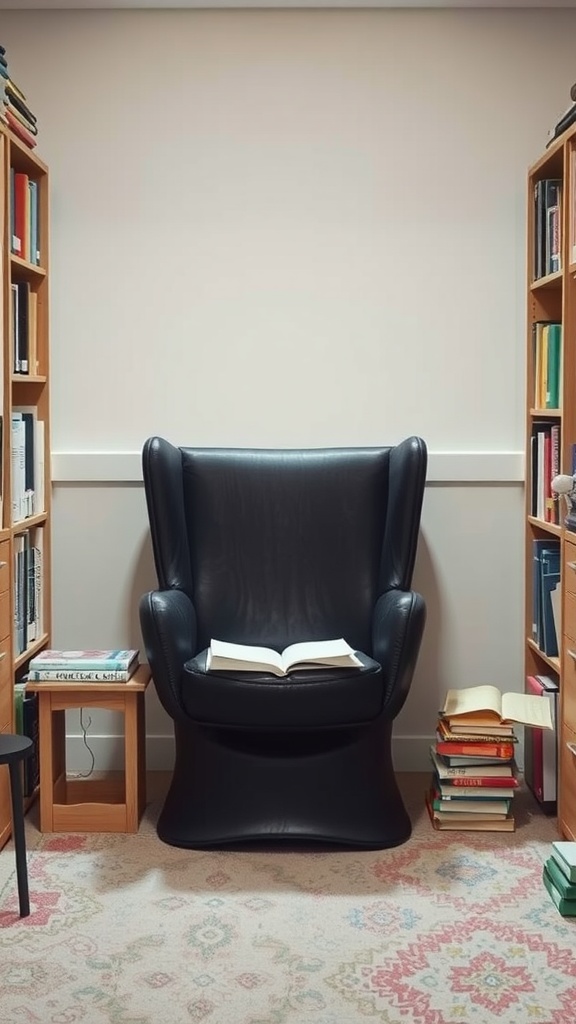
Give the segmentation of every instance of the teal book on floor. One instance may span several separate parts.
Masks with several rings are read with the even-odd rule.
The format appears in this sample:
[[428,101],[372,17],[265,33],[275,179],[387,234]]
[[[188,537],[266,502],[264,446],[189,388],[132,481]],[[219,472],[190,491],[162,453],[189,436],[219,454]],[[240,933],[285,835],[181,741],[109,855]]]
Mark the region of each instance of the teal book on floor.
[[562,841],[553,841],[551,853],[553,858],[557,863],[568,881],[571,883],[576,883],[576,842]]
[[562,916],[576,917],[576,899],[567,899],[563,897],[561,893],[556,887],[551,877],[548,873],[546,866],[543,866],[543,882],[553,902]]
[[576,883],[571,883],[561,869],[558,863],[553,857],[549,857],[545,864],[546,871],[552,882],[563,898],[569,900],[576,900]]

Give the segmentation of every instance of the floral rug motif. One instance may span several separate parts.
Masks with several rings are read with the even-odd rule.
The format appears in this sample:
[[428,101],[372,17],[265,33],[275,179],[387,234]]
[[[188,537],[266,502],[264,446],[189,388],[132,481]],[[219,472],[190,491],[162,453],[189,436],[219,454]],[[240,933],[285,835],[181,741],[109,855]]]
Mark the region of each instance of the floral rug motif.
[[0,1024],[257,1024],[490,1024],[574,1024],[576,1001],[576,919],[561,918],[541,883],[542,865],[557,834],[555,820],[542,816],[526,792],[515,799],[518,828],[515,834],[434,833],[423,805],[424,776],[400,777],[414,827],[412,839],[394,850],[373,852],[188,852],[162,844],[154,831],[165,783],[152,780],[151,800],[138,835],[87,835],[39,834],[34,808],[26,819],[32,915],[19,919],[13,848],[11,842],[0,854]]

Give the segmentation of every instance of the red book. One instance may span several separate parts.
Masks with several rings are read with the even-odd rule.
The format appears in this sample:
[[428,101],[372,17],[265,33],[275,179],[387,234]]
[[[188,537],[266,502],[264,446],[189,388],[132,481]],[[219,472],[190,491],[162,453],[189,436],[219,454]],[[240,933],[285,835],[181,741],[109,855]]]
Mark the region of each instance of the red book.
[[441,755],[458,755],[462,756],[500,758],[504,760],[510,760],[514,755],[514,744],[510,743],[461,743],[449,741],[438,741],[436,745],[437,753]]
[[14,233],[12,251],[23,259],[28,259],[29,217],[29,179],[26,173],[16,172],[14,176]]
[[473,776],[464,777],[460,776],[441,780],[443,786],[448,782],[450,786],[462,788],[471,788],[494,787],[498,788],[502,787],[517,788],[519,784],[515,777],[505,777],[491,776],[487,777]]
[[[548,805],[545,809],[554,811],[557,798],[557,764],[556,731],[550,732],[546,730],[526,728],[525,733],[525,757],[524,776],[527,786],[541,804]],[[551,677],[535,676],[526,676],[526,692],[533,693],[550,702],[552,721],[556,720],[556,703],[558,690],[551,688],[555,685]]]
[[9,109],[5,110],[6,121],[13,132],[16,135],[30,147],[28,148],[34,148],[37,144],[35,137],[12,115]]

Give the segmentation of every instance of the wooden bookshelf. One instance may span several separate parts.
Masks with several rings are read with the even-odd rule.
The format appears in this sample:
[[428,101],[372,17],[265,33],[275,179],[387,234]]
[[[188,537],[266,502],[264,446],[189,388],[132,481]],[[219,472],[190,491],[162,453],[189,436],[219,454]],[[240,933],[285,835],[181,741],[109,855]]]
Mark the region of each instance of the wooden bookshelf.
[[[0,731],[16,732],[15,687],[33,654],[49,645],[51,634],[51,518],[49,360],[49,177],[47,165],[0,121],[0,265],[1,269],[0,312],[3,336],[0,364],[0,413],[2,417],[0,485]],[[7,842],[11,828],[7,771],[0,774],[0,848]],[[20,199],[18,224],[14,224],[14,175],[26,176],[30,185],[20,176],[21,195],[28,195],[20,253],[13,251],[16,228],[21,222],[22,203]],[[12,416],[20,410],[26,410],[28,436],[26,448],[13,443]],[[15,288],[19,299],[24,296],[19,323],[15,316]],[[34,489],[34,496],[20,503],[21,488]],[[25,807],[29,806],[35,794],[25,797]],[[29,579],[29,586],[22,590],[24,580]],[[20,344],[15,346],[16,331]],[[22,471],[22,458],[27,467]]]
[[[558,831],[565,838],[576,839],[576,758],[565,744],[576,741],[576,572],[566,568],[576,560],[576,535],[572,536],[565,526],[566,507],[563,499],[555,499],[549,486],[555,473],[573,474],[573,452],[576,441],[576,125],[555,141],[528,170],[527,209],[526,468],[525,519],[525,676],[542,675],[557,679],[559,686],[557,735],[558,773]],[[537,540],[548,551],[556,545],[558,552],[547,561],[554,573],[553,558],[558,558],[561,615],[556,650],[541,633],[534,635],[536,585],[534,571]],[[560,359],[555,351],[551,333],[544,334],[543,324],[560,324]],[[559,211],[554,213],[556,186],[542,182],[560,182]],[[539,508],[535,508],[535,481],[544,492]],[[547,602],[546,587],[539,588],[541,600]],[[538,440],[532,440],[539,431],[541,448],[537,455]],[[546,455],[546,437],[551,437]],[[527,742],[526,760],[531,756]],[[555,241],[557,225],[560,237]]]

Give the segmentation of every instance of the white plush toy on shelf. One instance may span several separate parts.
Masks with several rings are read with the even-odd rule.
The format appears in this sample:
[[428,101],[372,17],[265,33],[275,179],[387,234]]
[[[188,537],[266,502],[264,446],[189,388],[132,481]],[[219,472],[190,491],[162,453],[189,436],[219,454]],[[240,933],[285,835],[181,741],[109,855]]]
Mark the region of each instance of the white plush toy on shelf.
[[551,483],[552,490],[556,495],[564,497],[566,505],[566,512],[570,513],[573,509],[572,499],[576,499],[576,476],[572,476],[565,474],[561,474],[554,477]]

